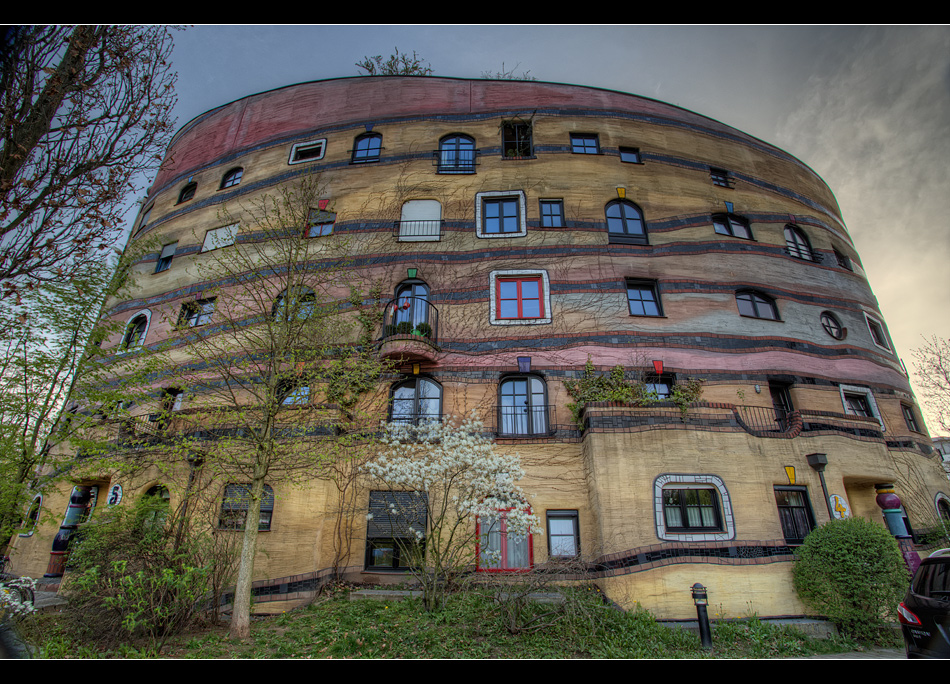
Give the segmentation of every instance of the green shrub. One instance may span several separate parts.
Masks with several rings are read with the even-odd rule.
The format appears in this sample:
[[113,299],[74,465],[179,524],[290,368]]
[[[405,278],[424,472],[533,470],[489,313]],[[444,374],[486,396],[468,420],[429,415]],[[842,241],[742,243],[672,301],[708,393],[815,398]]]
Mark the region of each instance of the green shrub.
[[893,616],[908,587],[910,576],[895,539],[883,526],[862,518],[848,518],[829,522],[810,532],[796,554],[797,558],[793,571],[796,590],[806,605],[831,619],[844,634],[863,641],[878,641],[882,636],[882,631]]

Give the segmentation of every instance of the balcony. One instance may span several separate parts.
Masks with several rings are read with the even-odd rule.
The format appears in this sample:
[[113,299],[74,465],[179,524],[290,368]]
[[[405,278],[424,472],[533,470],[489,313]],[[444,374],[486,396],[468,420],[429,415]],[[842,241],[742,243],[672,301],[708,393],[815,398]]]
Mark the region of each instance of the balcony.
[[451,149],[433,150],[433,163],[437,168],[437,173],[442,174],[472,174],[476,173],[476,160],[481,151],[477,149],[463,148],[449,148]]
[[443,234],[444,222],[440,219],[429,219],[427,220],[402,220],[394,222],[393,234],[398,240],[407,242],[412,241],[416,242],[427,241],[440,241]]
[[557,432],[555,423],[556,419],[556,407],[552,405],[495,406],[495,424],[498,438],[513,438],[517,439],[552,436]]
[[381,357],[390,358],[399,362],[418,362],[423,361],[434,362],[438,351],[439,317],[438,309],[422,297],[404,297],[392,299],[385,305],[379,352]]

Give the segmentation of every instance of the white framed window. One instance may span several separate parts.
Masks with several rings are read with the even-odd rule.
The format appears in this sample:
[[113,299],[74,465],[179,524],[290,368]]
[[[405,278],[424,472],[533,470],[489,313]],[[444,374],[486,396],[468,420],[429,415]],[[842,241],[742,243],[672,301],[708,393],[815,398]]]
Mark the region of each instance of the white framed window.
[[398,241],[439,241],[441,237],[441,227],[442,221],[441,204],[438,200],[424,199],[406,201],[402,206],[398,237]]
[[517,325],[550,324],[552,320],[549,277],[545,270],[493,270],[490,274],[490,325]]
[[326,139],[320,139],[311,141],[299,143],[293,145],[289,157],[288,164],[297,164],[322,159],[325,153]]
[[230,225],[210,230],[206,233],[202,247],[202,252],[211,251],[215,249],[232,245],[235,243],[238,230],[240,224],[235,223]]
[[477,193],[475,210],[476,218],[476,235],[480,238],[500,238],[525,236],[527,232],[526,223],[526,199],[524,191],[492,191]]
[[880,424],[883,432],[885,430],[880,411],[871,390],[866,387],[846,385],[841,384],[839,388],[842,404],[845,413],[849,415],[853,415],[876,418]]
[[707,474],[680,474],[670,473],[658,476],[654,482],[654,507],[657,536],[662,540],[675,541],[727,541],[735,538],[735,525],[730,496],[721,477]]
[[865,312],[864,314],[871,338],[874,344],[878,347],[889,352],[892,350],[884,325],[881,321]]

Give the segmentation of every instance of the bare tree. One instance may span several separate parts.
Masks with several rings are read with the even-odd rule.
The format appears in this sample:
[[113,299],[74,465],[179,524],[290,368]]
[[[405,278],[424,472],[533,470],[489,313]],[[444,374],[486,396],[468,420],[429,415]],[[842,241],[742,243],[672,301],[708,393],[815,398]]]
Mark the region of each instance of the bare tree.
[[433,74],[432,66],[414,51],[411,56],[406,53],[400,53],[397,46],[385,62],[382,55],[367,57],[354,65],[370,76],[405,76],[409,75],[426,76]]
[[151,424],[160,434],[150,433],[148,424],[140,422],[142,446],[151,449],[155,459],[201,462],[205,476],[228,484],[218,526],[243,531],[231,629],[235,638],[248,638],[252,582],[259,529],[268,525],[261,503],[274,497],[270,484],[328,477],[328,464],[362,451],[378,427],[382,402],[374,399],[385,364],[377,358],[372,340],[377,330],[373,313],[362,312],[364,295],[354,269],[349,268],[349,245],[324,224],[327,212],[319,209],[322,189],[316,176],[282,186],[279,190],[242,206],[239,215],[224,212],[225,221],[235,226],[219,247],[196,262],[199,278],[208,284],[200,300],[185,303],[179,312],[171,312],[173,332],[164,346],[152,352],[162,371],[148,381],[158,412]]
[[172,133],[175,77],[168,63],[174,42],[167,28],[159,26],[13,26],[3,31],[0,64],[0,279],[2,298],[52,279],[67,279],[120,242],[127,197],[143,179],[142,172],[156,168]]
[[945,433],[950,433],[950,341],[935,335],[930,338],[924,338],[925,344],[913,351],[916,382],[921,391],[922,397],[929,411],[935,418],[941,430]]

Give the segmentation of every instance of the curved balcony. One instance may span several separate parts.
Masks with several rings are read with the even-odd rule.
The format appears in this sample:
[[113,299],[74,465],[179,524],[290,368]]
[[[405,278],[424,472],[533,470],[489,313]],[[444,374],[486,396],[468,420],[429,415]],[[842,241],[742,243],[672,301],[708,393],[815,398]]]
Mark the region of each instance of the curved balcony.
[[418,362],[422,361],[435,362],[438,350],[439,314],[438,309],[422,297],[402,296],[389,301],[385,306],[379,348],[380,356],[402,362]]

